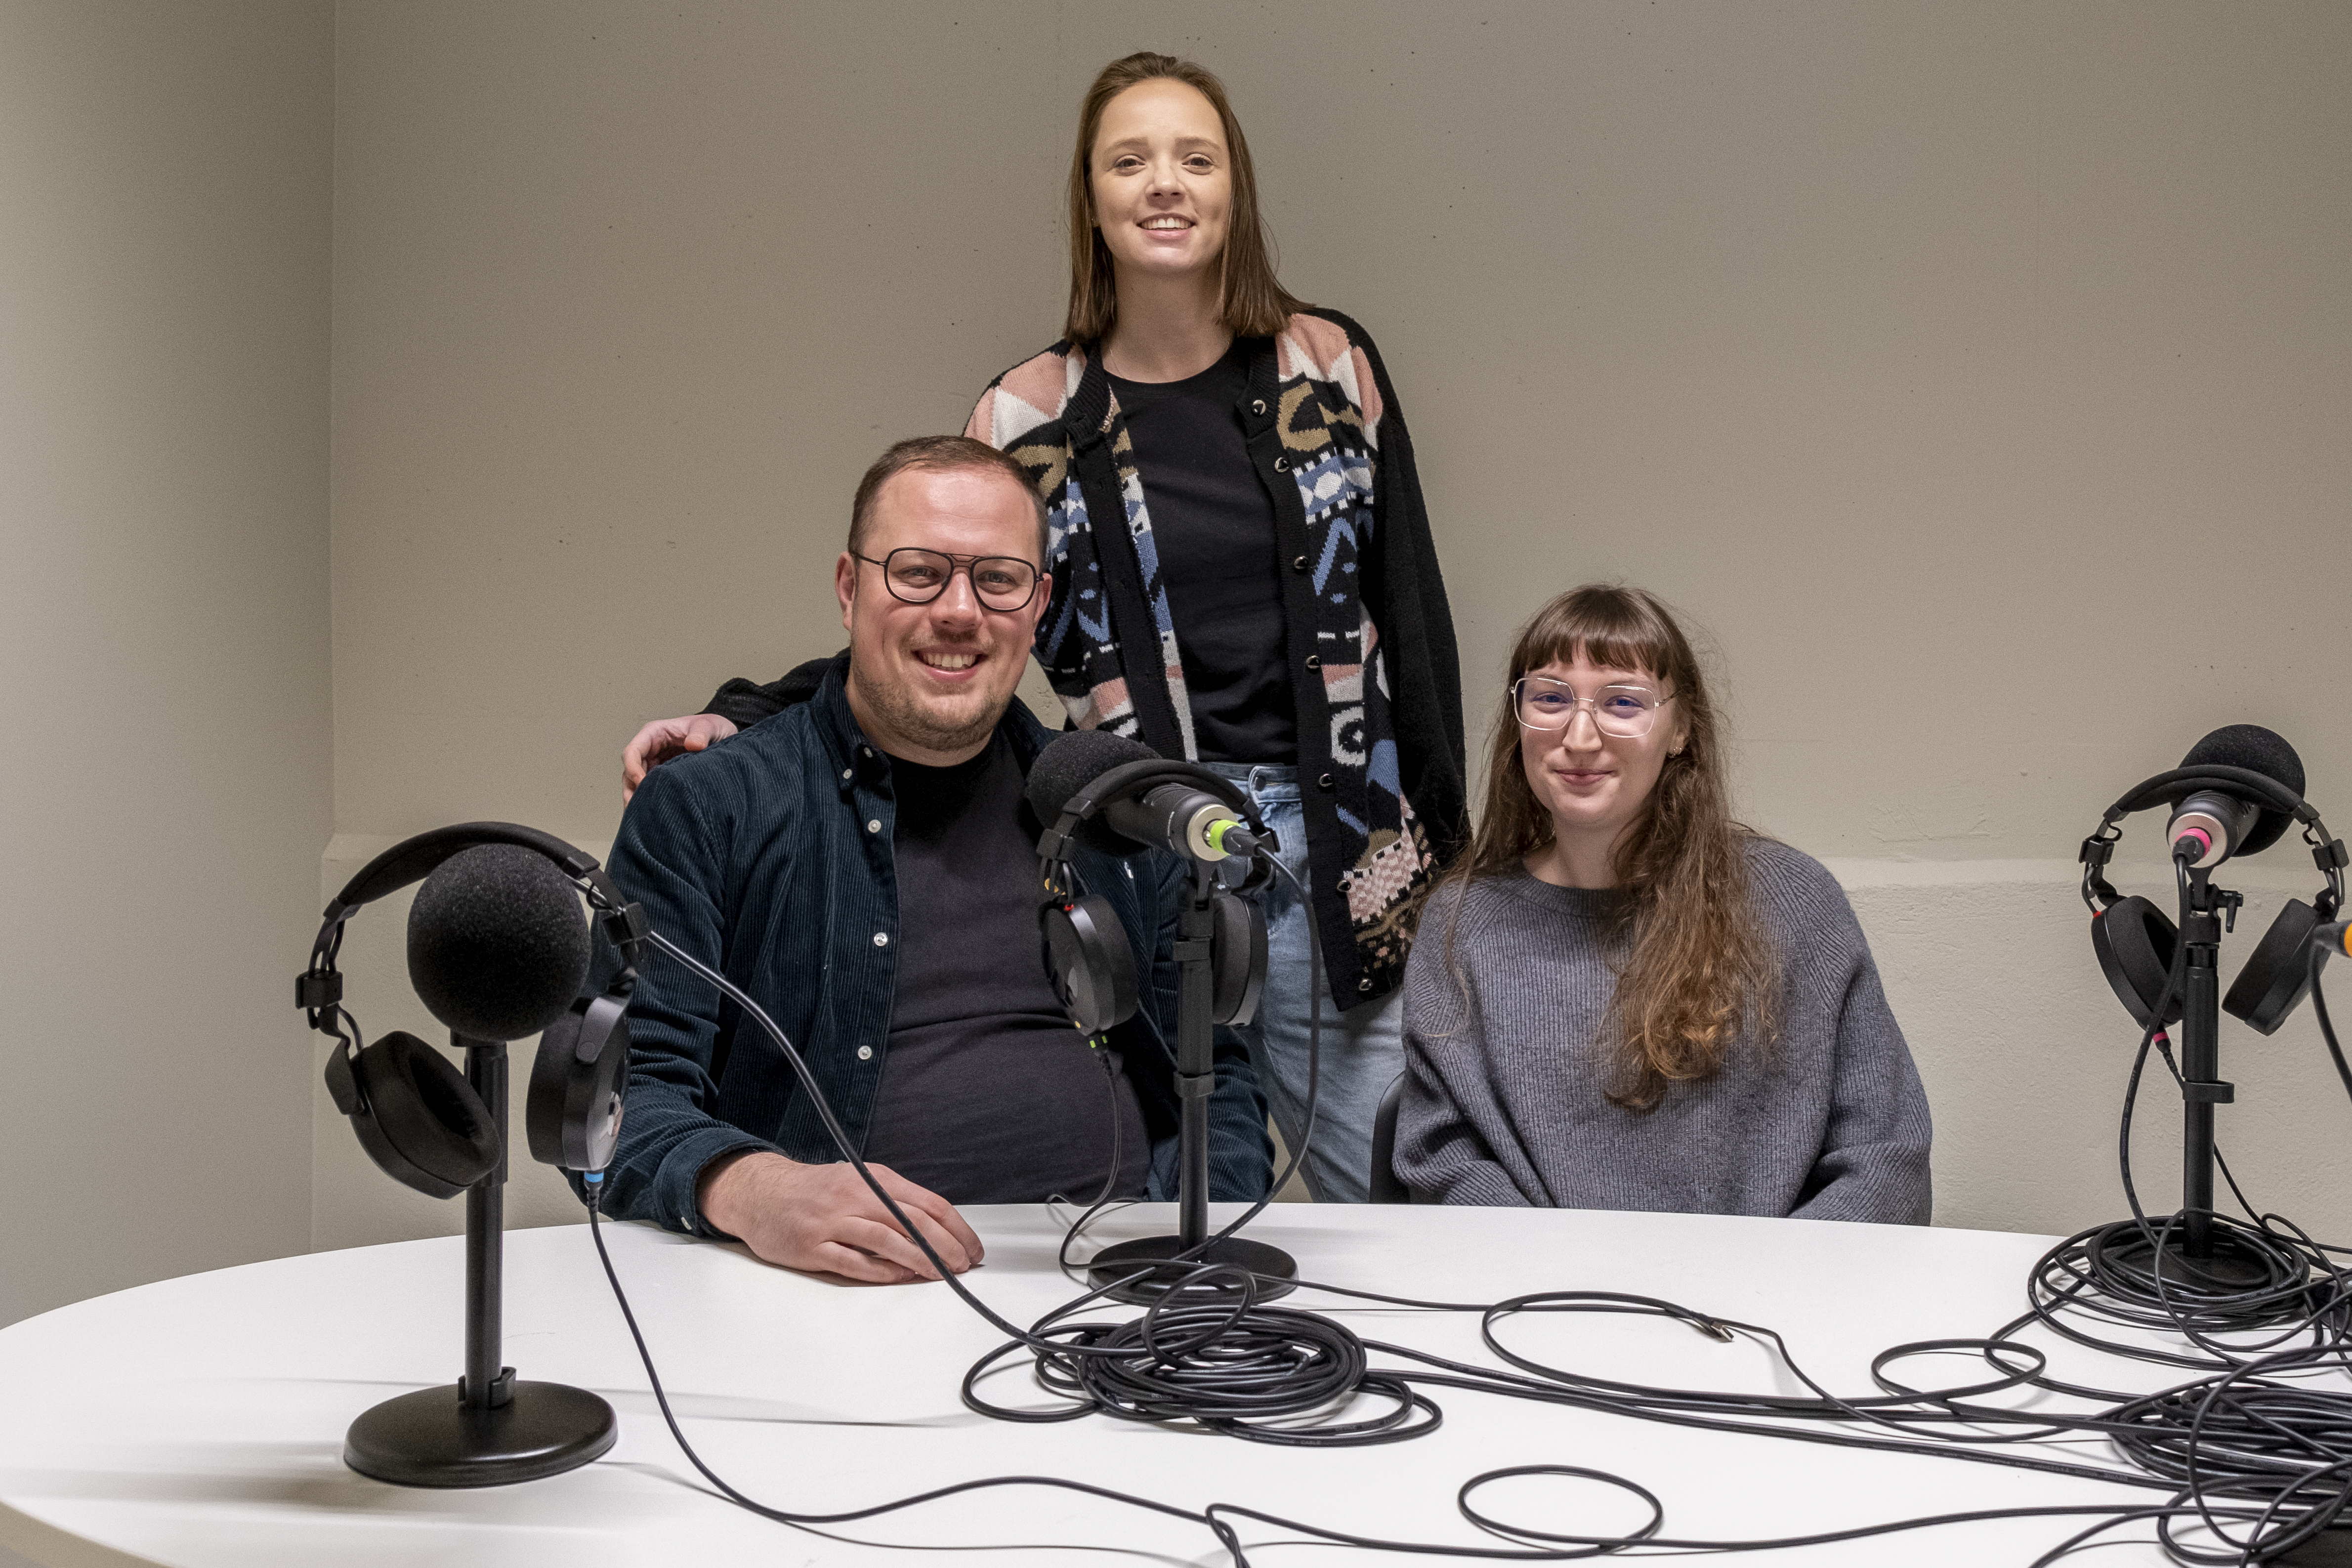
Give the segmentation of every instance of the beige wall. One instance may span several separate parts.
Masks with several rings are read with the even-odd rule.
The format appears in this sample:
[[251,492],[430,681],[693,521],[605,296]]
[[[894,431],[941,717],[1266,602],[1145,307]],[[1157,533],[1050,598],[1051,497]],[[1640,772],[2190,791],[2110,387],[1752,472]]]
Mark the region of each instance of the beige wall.
[[324,4],[186,0],[168,5],[16,0],[0,7],[0,731],[11,738],[0,960],[0,1323],[106,1289],[304,1249],[309,1240],[310,1144],[305,1045],[289,988],[315,923],[319,856],[331,830],[327,503],[331,9]]
[[[645,5],[348,4],[341,25],[336,306],[337,826],[380,834],[526,804],[551,830],[601,837],[615,820],[614,743],[639,718],[696,705],[722,674],[767,673],[838,645],[824,563],[862,463],[899,434],[958,426],[987,376],[1052,338],[1060,300],[1056,195],[1075,97],[1102,58],[1146,42],[1192,50],[1225,73],[1253,137],[1291,285],[1358,315],[1381,339],[1414,426],[1475,692],[1489,690],[1509,626],[1552,587],[1599,575],[1652,584],[1716,634],[1737,705],[1748,809],[1816,854],[1960,858],[2067,855],[2090,807],[2223,721],[2264,721],[2295,740],[2319,782],[2352,779],[2337,598],[2352,570],[2347,163],[2352,163],[2352,11],[2340,5],[1531,5],[1521,6]],[[2215,581],[2202,596],[2171,587],[2179,562],[2206,560]]]

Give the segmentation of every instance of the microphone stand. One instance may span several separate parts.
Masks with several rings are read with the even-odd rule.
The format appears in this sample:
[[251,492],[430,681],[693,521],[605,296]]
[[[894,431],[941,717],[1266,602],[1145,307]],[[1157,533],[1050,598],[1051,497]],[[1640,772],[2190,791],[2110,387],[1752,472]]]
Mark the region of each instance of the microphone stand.
[[452,1034],[452,1045],[466,1051],[467,1081],[489,1110],[500,1148],[497,1165],[467,1191],[465,1372],[454,1388],[443,1384],[394,1397],[362,1413],[348,1429],[343,1460],[353,1470],[386,1481],[418,1487],[462,1488],[500,1485],[552,1476],[589,1463],[608,1451],[617,1437],[616,1417],[607,1402],[592,1392],[557,1384],[519,1380],[502,1362],[503,1187],[508,1176],[508,1046]]
[[2183,1205],[2178,1229],[2165,1239],[2160,1256],[2151,1260],[2155,1271],[2168,1280],[2207,1288],[2241,1289],[2261,1285],[2270,1278],[2268,1268],[2214,1224],[2215,1107],[2234,1100],[2234,1085],[2219,1077],[2220,949],[2225,917],[2231,925],[2242,900],[2240,893],[2212,887],[2209,869],[2191,867],[2187,872],[2180,900],[2180,939],[2185,944],[2180,1070],[2183,1102]]
[[[1179,1233],[1116,1244],[1096,1254],[1088,1264],[1090,1285],[1126,1303],[1150,1303],[1175,1289],[1188,1273],[1204,1264],[1230,1265],[1265,1277],[1252,1282],[1256,1300],[1269,1300],[1295,1289],[1296,1261],[1278,1247],[1236,1237],[1212,1240],[1207,1214],[1209,1179],[1209,1110],[1214,1089],[1214,978],[1213,967],[1216,867],[1195,859],[1188,899],[1180,917],[1175,953],[1180,977],[1175,1080],[1180,1102]],[[1229,1277],[1207,1280],[1182,1292],[1183,1298],[1223,1302],[1239,1298],[1242,1283]]]

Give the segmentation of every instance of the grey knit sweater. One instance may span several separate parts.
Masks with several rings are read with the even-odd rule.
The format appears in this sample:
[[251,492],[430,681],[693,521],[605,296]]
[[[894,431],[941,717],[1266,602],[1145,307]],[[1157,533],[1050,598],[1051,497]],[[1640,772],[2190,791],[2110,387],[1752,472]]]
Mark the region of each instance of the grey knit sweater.
[[1609,917],[1623,894],[1553,887],[1522,871],[1443,888],[1425,910],[1404,978],[1407,1085],[1399,1114],[1393,1168],[1421,1202],[1654,1210],[1925,1224],[1930,1214],[1928,1105],[1858,924],[1841,889],[1821,864],[1786,845],[1757,838],[1749,851],[1752,894],[1783,963],[1782,1036],[1768,1052],[1741,1040],[1711,1080],[1671,1085],[1657,1110],[1639,1116],[1606,1100],[1615,1058],[1601,1034],[1626,942]]

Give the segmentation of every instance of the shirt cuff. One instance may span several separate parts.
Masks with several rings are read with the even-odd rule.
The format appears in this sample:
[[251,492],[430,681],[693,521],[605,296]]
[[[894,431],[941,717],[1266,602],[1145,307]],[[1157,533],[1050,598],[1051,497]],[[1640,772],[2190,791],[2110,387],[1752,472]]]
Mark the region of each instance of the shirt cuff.
[[731,1154],[750,1151],[782,1152],[772,1144],[735,1127],[720,1124],[693,1132],[674,1144],[663,1158],[653,1185],[656,1221],[663,1228],[710,1239],[737,1239],[709,1224],[700,1212],[696,1195],[702,1174],[715,1162]]

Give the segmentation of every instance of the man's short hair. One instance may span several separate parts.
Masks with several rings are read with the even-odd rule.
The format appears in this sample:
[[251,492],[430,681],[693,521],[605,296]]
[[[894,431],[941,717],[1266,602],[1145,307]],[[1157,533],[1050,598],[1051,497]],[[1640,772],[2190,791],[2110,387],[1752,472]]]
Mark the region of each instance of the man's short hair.
[[890,478],[907,469],[995,471],[1010,479],[1031,501],[1037,523],[1036,563],[1043,569],[1048,546],[1047,508],[1026,470],[1010,456],[981,440],[962,436],[930,436],[908,438],[893,445],[867,468],[856,491],[847,543],[849,552],[864,554],[865,540],[880,489]]

